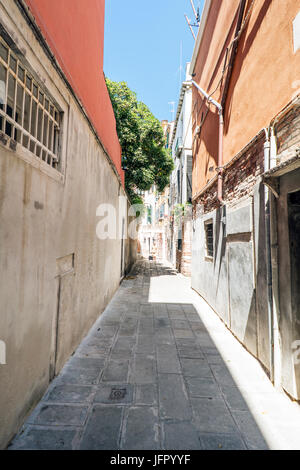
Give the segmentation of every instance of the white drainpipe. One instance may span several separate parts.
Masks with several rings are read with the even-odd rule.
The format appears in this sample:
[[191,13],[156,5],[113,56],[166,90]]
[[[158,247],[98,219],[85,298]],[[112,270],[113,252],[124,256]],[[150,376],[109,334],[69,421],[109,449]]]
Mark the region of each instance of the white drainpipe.
[[277,139],[275,133],[274,125],[270,127],[270,159],[269,168],[271,169],[275,167],[277,163]]
[[[265,184],[264,188],[265,212],[265,238],[266,254],[267,276],[267,303],[268,317],[269,345],[270,367],[270,379],[273,383],[274,379],[274,340],[273,317],[273,301],[272,278],[271,250],[270,229],[270,201],[271,197],[270,190]],[[264,171],[267,172],[270,168],[270,150],[271,146],[270,141],[270,129],[264,128],[266,140],[264,144]]]

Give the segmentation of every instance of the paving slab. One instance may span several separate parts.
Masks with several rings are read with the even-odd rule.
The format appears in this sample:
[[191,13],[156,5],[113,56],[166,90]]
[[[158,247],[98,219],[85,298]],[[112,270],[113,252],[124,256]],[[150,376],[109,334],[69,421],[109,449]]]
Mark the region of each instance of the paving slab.
[[199,434],[194,425],[190,422],[185,423],[183,422],[175,422],[165,421],[163,425],[164,437],[164,450],[200,450],[203,448],[200,441]]
[[121,449],[128,450],[156,450],[161,448],[160,441],[158,411],[155,407],[140,407],[136,406],[134,407],[130,407],[126,412],[124,422],[123,436],[122,438]]
[[123,359],[110,359],[107,364],[103,371],[103,374],[101,378],[101,381],[106,382],[114,382],[127,381],[128,375],[129,364],[129,360]]
[[65,405],[61,404],[47,404],[46,401],[40,409],[39,412],[35,418],[34,424],[51,425],[83,425],[87,416],[88,407],[86,406]]
[[62,371],[58,378],[58,381],[70,384],[86,385],[90,385],[97,384],[100,379],[100,376],[103,370],[93,369],[81,369],[69,367]]
[[137,341],[136,350],[136,354],[147,355],[154,355],[155,353],[155,345],[154,336],[150,335],[144,335],[140,334],[138,337]]
[[172,345],[166,344],[160,344],[156,346],[157,356],[157,368],[159,373],[170,373],[181,374],[181,367],[180,362],[178,358],[178,353],[176,347]]
[[261,432],[258,432],[257,428],[257,424],[251,413],[248,411],[233,411],[233,416],[238,425],[239,428],[247,445],[248,449],[255,450],[268,450],[269,447],[266,441]]
[[101,358],[87,358],[75,356],[74,356],[68,361],[67,365],[68,367],[82,369],[87,370],[95,370],[99,371],[103,368],[104,364],[104,360]]
[[188,321],[184,320],[178,320],[174,319],[176,320],[171,320],[171,325],[173,329],[186,330],[184,329],[190,330],[191,328],[191,327]]
[[25,432],[14,442],[9,446],[9,450],[73,450],[75,447],[75,442],[78,438],[78,430],[70,428],[70,427],[62,429],[57,427],[54,429],[44,428],[37,426],[28,426]]
[[204,449],[209,450],[246,450],[247,448],[243,440],[239,434],[223,434],[217,433],[211,434],[213,433],[200,433],[199,436]]
[[209,365],[205,359],[191,358],[181,358],[181,363],[184,377],[205,377],[209,378],[213,377],[212,371]]
[[204,359],[204,355],[200,349],[196,346],[192,347],[193,346],[178,346],[177,348],[179,357],[181,358],[194,359]]
[[198,397],[215,398],[213,397],[221,398],[221,392],[219,386],[213,378],[208,378],[186,377],[186,382],[189,393],[191,397]]
[[51,389],[45,398],[46,401],[65,403],[87,403],[91,401],[93,397],[95,389],[91,386],[85,385],[62,384],[58,385]]
[[149,383],[151,384],[139,384],[135,386],[135,404],[138,405],[157,405],[158,401],[158,391],[157,384],[153,384]]
[[194,338],[194,334],[192,330],[186,329],[180,329],[174,328],[173,330],[175,338]]
[[122,425],[123,408],[115,405],[116,406],[95,405],[91,411],[87,425],[84,431],[82,440],[80,446],[80,450],[115,450],[119,448],[121,425]]
[[154,355],[147,355],[137,354],[134,361],[130,379],[132,383],[141,384],[154,383],[157,381],[156,364]]
[[225,403],[222,398],[192,398],[191,401],[194,413],[196,417],[196,425],[198,430],[203,432],[222,433],[234,433],[236,430],[236,424]]
[[159,374],[159,378],[158,382],[159,386],[159,393],[160,413],[163,419],[167,419],[188,420],[192,418],[192,414],[191,407],[184,381],[182,376],[178,374]]

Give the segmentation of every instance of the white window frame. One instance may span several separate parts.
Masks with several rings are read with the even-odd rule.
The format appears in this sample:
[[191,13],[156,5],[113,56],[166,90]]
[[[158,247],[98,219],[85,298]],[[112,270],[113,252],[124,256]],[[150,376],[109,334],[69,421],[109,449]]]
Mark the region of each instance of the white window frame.
[[[13,150],[16,155],[48,175],[61,182],[64,182],[64,177],[65,163],[63,157],[65,153],[65,145],[62,144],[63,130],[66,126],[64,117],[66,113],[64,107],[61,106],[51,92],[37,80],[36,74],[32,73],[30,69],[34,70],[39,61],[34,60],[35,66],[33,64],[28,67],[28,61],[23,58],[21,53],[15,51],[16,47],[13,47],[0,35],[0,42],[4,44],[8,51],[7,63],[0,55],[0,62],[6,70],[6,76],[4,109],[0,109],[0,117],[2,117],[2,125],[0,130],[1,136],[0,142],[9,150]],[[14,90],[14,104],[11,117],[7,113],[7,99],[9,74],[15,79]],[[23,98],[21,118],[21,123],[16,122],[17,89],[19,84],[23,89]],[[28,131],[24,127],[24,123],[25,99],[26,93],[30,98]],[[36,105],[35,133],[31,134],[31,120],[32,106],[35,101]],[[42,116],[40,141],[37,137],[37,132],[39,119],[39,110]],[[16,67],[15,72],[10,66],[10,59],[11,56],[16,60]],[[5,134],[7,121],[11,126],[11,136]],[[21,80],[18,75],[19,66],[24,72],[24,80]],[[18,142],[15,141],[15,129],[19,132]],[[30,89],[26,85],[27,77],[31,82]],[[24,145],[23,136],[27,136],[27,144]],[[44,141],[44,133],[45,129],[47,133],[46,141]],[[56,132],[56,145],[54,145],[54,138]],[[46,128],[44,120],[47,116],[47,121]],[[49,130],[52,124],[52,136]],[[41,152],[36,152],[39,147]],[[37,70],[41,70],[39,66]]]
[[[204,222],[204,229],[205,247],[205,259],[208,261],[213,261],[214,257],[214,222],[212,218],[210,218]],[[208,252],[207,233],[207,227],[208,225],[212,225],[212,255]]]

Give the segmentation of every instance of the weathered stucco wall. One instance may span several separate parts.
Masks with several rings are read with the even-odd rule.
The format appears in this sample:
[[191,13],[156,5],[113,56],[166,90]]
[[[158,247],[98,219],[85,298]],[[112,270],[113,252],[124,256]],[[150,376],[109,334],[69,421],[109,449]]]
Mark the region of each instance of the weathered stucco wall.
[[[192,285],[213,307],[243,344],[257,357],[274,378],[276,386],[282,385],[293,398],[299,399],[300,369],[293,354],[292,343],[298,340],[299,317],[291,289],[299,291],[299,263],[290,262],[290,241],[287,202],[291,192],[299,191],[299,173],[292,170],[299,165],[300,134],[299,125],[299,74],[300,60],[299,49],[295,52],[293,37],[293,21],[300,10],[300,1],[258,0],[246,2],[246,12],[250,5],[254,5],[243,33],[240,38],[225,108],[223,195],[222,212],[217,197],[216,167],[218,158],[218,117],[213,106],[206,107],[197,90],[193,88],[193,131],[204,120],[200,133],[194,139],[193,186],[195,229],[193,247],[192,274]],[[219,87],[226,49],[233,37],[236,26],[239,1],[212,0],[207,22],[195,66],[195,80],[207,91],[220,102],[224,84]],[[210,218],[214,221],[214,244],[215,250],[213,262],[204,259],[204,221]],[[270,167],[275,171],[279,165],[292,159],[296,165],[286,169],[287,175],[272,178],[278,200],[263,183],[265,171]],[[271,125],[270,138],[270,159],[267,152],[265,127]],[[268,208],[270,208],[270,250],[268,246]],[[299,255],[295,247],[298,242],[294,241],[293,250]],[[299,229],[294,238],[299,239]],[[294,222],[294,234],[298,225]],[[300,217],[295,213],[295,220]]]
[[16,151],[9,150],[9,143],[0,145],[0,339],[6,343],[6,365],[0,365],[0,447],[5,446],[21,424],[30,410],[44,392],[53,374],[59,370],[105,307],[118,287],[121,275],[121,262],[126,272],[135,255],[133,242],[130,252],[126,247],[129,242],[124,243],[124,257],[121,256],[122,242],[119,238],[110,240],[100,240],[96,235],[97,218],[96,209],[102,203],[110,203],[116,208],[118,217],[127,219],[127,206],[119,214],[119,196],[125,196],[124,191],[103,148],[92,131],[85,116],[47,57],[13,0],[0,2],[0,21],[36,72],[39,78],[58,102],[63,111],[62,156],[63,177],[52,168],[47,172],[41,168],[25,161],[25,153],[18,143]]
[[[265,222],[265,204],[264,187],[261,181],[261,176],[264,171],[263,160],[264,162],[263,133],[258,136],[251,144],[247,146],[225,174],[224,183],[224,197],[227,204],[220,208],[217,198],[216,184],[212,185],[197,201],[194,207],[195,228],[193,243],[192,266],[192,287],[206,299],[238,338],[247,348],[250,352],[257,356],[266,369],[270,369],[269,330],[267,300]],[[205,240],[204,221],[212,219],[214,227],[214,260],[205,259]]]
[[[300,49],[294,53],[293,34],[293,21],[300,9],[300,0],[256,0],[247,25],[240,39],[228,93],[224,115],[225,126],[224,139],[224,164],[230,160],[264,127],[268,126],[273,117],[300,92],[299,72],[300,64]],[[224,63],[226,49],[234,37],[239,0],[222,1],[213,0],[211,6],[195,66],[195,81],[210,94],[215,90],[220,80]],[[197,194],[215,174],[218,154],[218,118],[215,108],[211,106],[201,132],[201,137],[195,140],[194,153],[193,194]],[[193,87],[193,106],[195,105],[193,116],[193,132],[200,123],[207,110],[198,91]],[[212,97],[220,102],[223,89],[221,85]],[[248,7],[253,2],[246,2]]]
[[[253,195],[245,199],[231,207],[219,209],[203,214],[199,214],[194,223],[194,230],[192,260],[192,287],[203,296],[234,334],[245,346],[251,353],[258,357],[267,369],[269,368],[268,330],[267,307],[266,309],[267,293],[264,274],[266,265],[265,254],[264,221],[261,216],[263,212],[263,200],[261,196],[261,186],[259,182],[254,188]],[[205,240],[205,222],[211,220],[214,224],[214,258],[210,259],[206,257]]]

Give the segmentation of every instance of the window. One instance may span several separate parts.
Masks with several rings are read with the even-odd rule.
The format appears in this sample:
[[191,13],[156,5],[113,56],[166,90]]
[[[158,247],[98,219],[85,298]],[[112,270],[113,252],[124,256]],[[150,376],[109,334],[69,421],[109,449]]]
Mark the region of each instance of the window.
[[177,171],[177,202],[181,202],[181,173],[179,168]]
[[149,206],[147,208],[147,224],[151,225],[152,223],[152,208],[153,207]]
[[204,223],[205,230],[205,245],[206,257],[212,259],[213,259],[214,254],[213,241],[213,222],[214,221],[210,220]]
[[0,38],[0,131],[16,142],[23,146],[36,156],[52,167],[58,169],[59,163],[59,140],[60,134],[61,114],[48,95],[39,86],[16,55],[11,50],[1,36]]
[[177,249],[178,251],[182,251],[182,231],[181,226],[178,231]]
[[160,207],[160,219],[163,219],[164,218],[165,210],[165,204],[162,204]]

